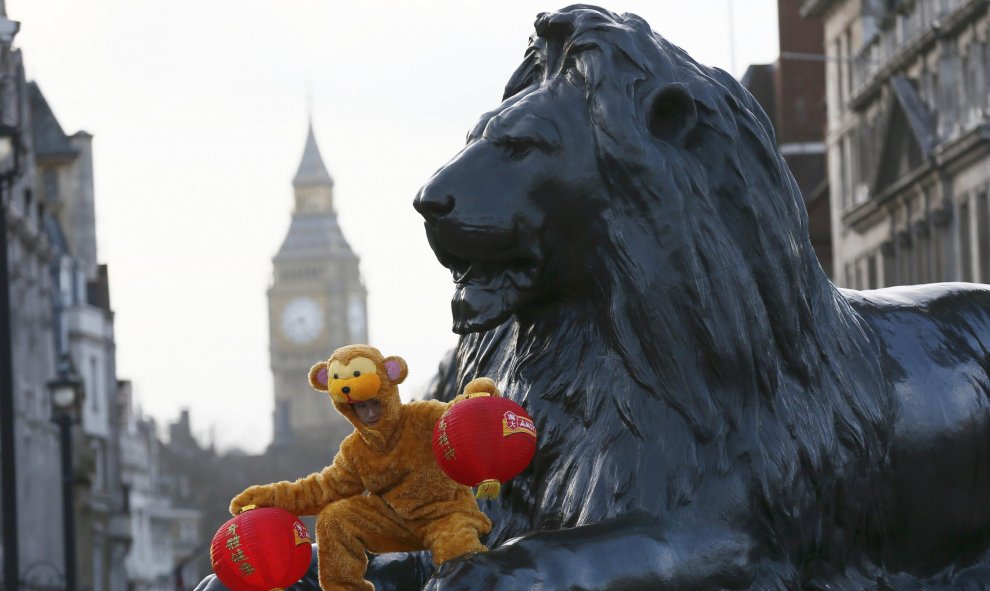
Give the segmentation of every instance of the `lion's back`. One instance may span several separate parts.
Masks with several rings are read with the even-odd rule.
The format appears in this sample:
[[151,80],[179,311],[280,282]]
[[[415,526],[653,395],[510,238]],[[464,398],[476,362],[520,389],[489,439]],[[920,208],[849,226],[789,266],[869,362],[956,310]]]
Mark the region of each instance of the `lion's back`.
[[[894,393],[897,406],[891,449],[891,513],[899,531],[891,533],[887,548],[889,565],[936,565],[953,556],[939,557],[940,552],[956,552],[963,533],[984,538],[990,523],[990,506],[984,502],[990,492],[990,285],[942,283],[862,291],[839,290],[875,334],[885,380]],[[940,491],[933,496],[933,486]]]
[[939,388],[948,391],[955,385],[972,390],[973,380],[990,387],[987,378],[990,366],[990,285],[959,283],[935,283],[864,291],[839,290],[853,308],[865,321],[876,336],[885,376],[897,388]]

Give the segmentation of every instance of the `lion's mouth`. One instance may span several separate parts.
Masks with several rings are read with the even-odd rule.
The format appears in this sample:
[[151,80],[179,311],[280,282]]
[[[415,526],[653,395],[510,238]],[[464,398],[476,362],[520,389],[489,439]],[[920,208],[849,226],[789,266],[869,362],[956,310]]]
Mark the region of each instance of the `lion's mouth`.
[[508,281],[515,289],[524,290],[531,289],[536,279],[537,262],[533,260],[524,258],[517,258],[495,263],[489,262],[475,262],[459,259],[446,266],[451,272],[455,285],[467,285],[473,282],[489,282],[494,278],[498,277]]
[[[428,231],[428,238],[440,263],[450,270],[455,286],[455,292],[451,302],[454,332],[461,334],[491,329],[508,319],[529,297],[540,275],[540,258],[537,253],[515,249],[507,251],[488,253],[484,256],[462,256],[439,244],[434,234]],[[472,253],[479,252],[478,244],[474,243]]]

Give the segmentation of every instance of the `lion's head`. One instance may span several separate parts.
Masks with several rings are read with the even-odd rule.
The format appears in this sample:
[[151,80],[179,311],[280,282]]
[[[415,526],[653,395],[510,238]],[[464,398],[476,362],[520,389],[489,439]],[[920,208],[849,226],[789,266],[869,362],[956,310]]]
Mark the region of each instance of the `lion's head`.
[[[453,301],[454,329],[460,333],[491,329],[516,313],[562,300],[585,300],[589,290],[606,297],[620,277],[643,276],[655,291],[681,290],[686,276],[703,301],[710,287],[704,279],[715,274],[744,275],[801,290],[807,278],[818,284],[823,277],[808,243],[803,202],[783,160],[776,153],[770,123],[752,97],[724,72],[702,66],[649,29],[649,25],[634,15],[619,16],[597,8],[579,6],[540,16],[526,58],[507,86],[502,105],[483,116],[468,136],[467,146],[423,187],[414,204],[426,219],[427,235],[441,263],[452,271],[457,288]],[[767,268],[766,258],[779,262]]]
[[[456,286],[452,305],[455,331],[464,334],[458,353],[461,376],[501,374],[531,405],[556,404],[579,420],[543,426],[551,435],[554,459],[543,463],[541,494],[546,500],[596,497],[573,493],[574,482],[560,482],[554,471],[573,471],[582,454],[600,455],[603,438],[637,459],[597,461],[594,468],[627,485],[620,494],[632,498],[658,490],[661,504],[687,503],[707,473],[729,473],[740,449],[761,448],[745,468],[762,473],[763,487],[791,486],[794,495],[811,494],[811,485],[795,487],[793,465],[799,455],[818,468],[846,455],[870,463],[884,454],[888,408],[868,333],[822,271],[809,242],[803,198],[776,147],[771,124],[752,96],[726,72],[701,65],[658,35],[641,18],[581,5],[539,15],[524,61],[508,82],[502,104],[483,116],[468,136],[467,145],[422,188],[414,204],[426,221],[426,234],[440,262],[452,271]],[[572,523],[616,510],[617,503],[596,512],[577,501],[556,523]],[[633,474],[660,459],[665,473],[647,484]],[[566,430],[575,424],[597,434],[590,438]],[[598,486],[607,481],[588,474],[582,479]]]

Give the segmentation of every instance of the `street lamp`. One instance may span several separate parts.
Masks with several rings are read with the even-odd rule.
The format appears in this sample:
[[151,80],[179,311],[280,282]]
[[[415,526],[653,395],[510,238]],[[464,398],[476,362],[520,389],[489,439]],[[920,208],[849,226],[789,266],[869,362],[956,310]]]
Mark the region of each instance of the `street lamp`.
[[0,175],[6,179],[17,173],[18,160],[17,147],[17,136],[18,132],[17,128],[6,125],[0,124]]
[[83,384],[74,371],[67,355],[64,354],[59,363],[59,377],[47,384],[52,404],[52,419],[59,427],[61,451],[62,473],[64,551],[66,591],[76,591],[76,559],[74,505],[73,498],[73,478],[71,432],[72,425],[79,422],[84,395]]

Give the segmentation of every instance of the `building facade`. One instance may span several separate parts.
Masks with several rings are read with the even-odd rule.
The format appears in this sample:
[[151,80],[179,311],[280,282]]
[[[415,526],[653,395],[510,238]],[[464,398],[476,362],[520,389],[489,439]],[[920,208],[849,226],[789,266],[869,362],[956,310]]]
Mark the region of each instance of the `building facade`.
[[128,516],[125,511],[125,490],[121,479],[119,441],[122,422],[117,379],[113,312],[110,305],[108,267],[97,263],[92,144],[92,135],[82,131],[67,137],[37,84],[29,83],[29,92],[36,173],[35,185],[48,217],[46,231],[55,253],[49,271],[54,290],[50,303],[54,309],[53,326],[57,373],[68,368],[81,378],[84,394],[80,423],[73,436],[74,465],[78,474],[74,488],[77,546],[77,575],[81,590],[104,591],[127,591],[127,577],[124,562],[131,540]]
[[307,379],[308,369],[317,361],[328,358],[332,351],[343,345],[367,342],[367,293],[359,272],[359,260],[344,237],[339,225],[333,201],[333,182],[324,163],[310,124],[302,158],[293,181],[294,207],[288,232],[273,260],[273,281],[268,291],[271,365],[274,378],[274,446],[286,446],[298,441],[322,441],[324,449],[332,449],[351,428],[327,400],[309,386]]
[[813,248],[825,272],[832,276],[831,216],[826,168],[824,133],[825,121],[825,61],[822,53],[823,33],[821,19],[801,17],[799,0],[778,0],[778,28],[780,56],[775,63],[749,66],[741,81],[763,107],[774,126],[778,149],[785,159],[802,193],[808,214],[809,232]]
[[990,41],[989,0],[802,0],[802,13],[824,18],[824,46],[827,57],[827,138],[836,283],[847,287],[869,289],[893,285],[945,281],[990,282]]
[[12,412],[1,417],[4,430],[13,434],[11,450],[4,444],[0,450],[5,462],[13,458],[13,475],[5,471],[0,480],[3,486],[4,504],[11,500],[17,509],[11,513],[6,506],[0,517],[5,537],[13,531],[17,542],[3,546],[4,570],[11,568],[22,589],[42,591],[58,587],[64,580],[64,558],[62,544],[63,515],[58,500],[61,489],[60,450],[55,426],[51,421],[51,406],[45,384],[55,378],[56,357],[54,338],[55,311],[52,304],[56,290],[50,274],[51,265],[57,258],[56,248],[45,231],[49,219],[35,187],[36,174],[28,88],[24,73],[22,53],[12,46],[19,24],[7,18],[4,6],[0,0],[0,123],[6,136],[13,141],[13,151],[2,154],[0,190],[4,212],[3,253],[7,260],[7,273],[2,282],[9,295],[10,331],[0,337],[9,340],[11,359],[0,359],[10,383],[0,384],[1,393],[12,405]]
[[[0,139],[12,138],[13,150],[0,149],[0,193],[3,211],[3,252],[8,263],[3,285],[9,297],[10,331],[0,336],[9,339],[11,359],[0,360],[7,376],[0,384],[0,394],[13,410],[1,420],[5,434],[9,420],[14,444],[0,446],[5,465],[13,456],[13,479],[6,467],[1,478],[5,508],[0,517],[5,534],[16,529],[16,543],[3,547],[4,585],[27,591],[56,591],[67,586],[60,431],[53,421],[50,385],[56,379],[76,379],[84,394],[77,423],[71,427],[72,471],[69,476],[74,535],[76,591],[130,591],[141,587],[173,591],[183,574],[192,586],[201,574],[188,559],[200,546],[199,511],[174,506],[168,474],[160,470],[159,438],[130,408],[130,383],[117,379],[114,325],[107,266],[99,264],[97,254],[92,136],[82,131],[67,136],[37,84],[26,82],[21,54],[12,45],[19,24],[6,18],[4,1],[0,0]],[[14,500],[15,511],[8,511],[7,499]]]
[[168,451],[160,438],[155,421],[143,417],[132,408],[131,384],[122,382],[121,391],[126,421],[121,433],[121,467],[123,479],[126,483],[130,534],[133,542],[124,562],[128,580],[128,591],[180,591],[193,588],[205,573],[201,570],[199,558],[209,554],[202,522],[202,511],[177,501],[183,490],[198,485],[191,483],[167,461]]

